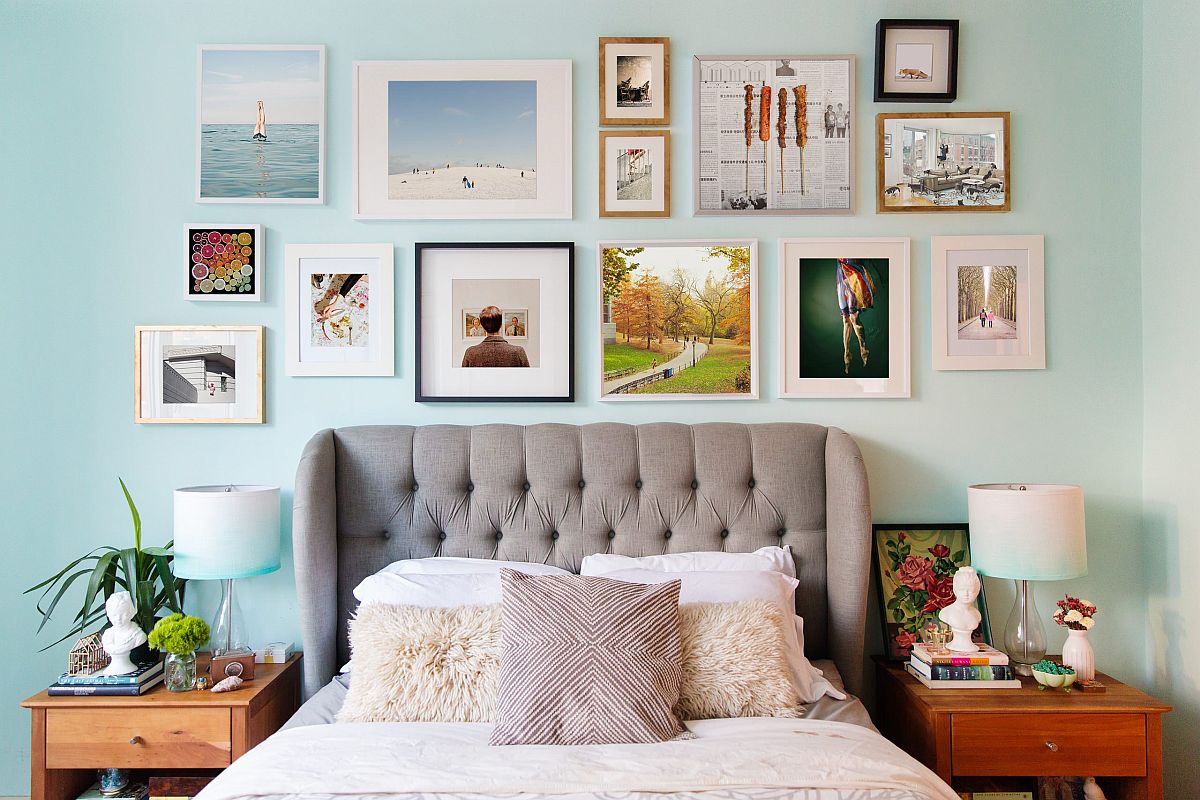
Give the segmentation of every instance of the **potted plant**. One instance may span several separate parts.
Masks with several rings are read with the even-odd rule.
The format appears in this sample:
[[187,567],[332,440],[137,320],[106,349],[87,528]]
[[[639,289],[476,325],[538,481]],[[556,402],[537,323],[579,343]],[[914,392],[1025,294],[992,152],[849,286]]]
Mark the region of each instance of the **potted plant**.
[[149,636],[149,645],[156,650],[168,652],[164,669],[164,681],[170,691],[190,691],[195,687],[197,675],[195,650],[209,640],[210,632],[208,624],[198,617],[176,613],[157,621]]
[[[174,576],[172,569],[173,555],[171,541],[162,547],[143,547],[140,515],[123,481],[119,479],[132,519],[134,531],[134,547],[121,549],[104,545],[74,560],[51,577],[26,590],[25,594],[43,590],[36,607],[42,618],[38,628],[39,633],[47,624],[70,588],[83,578],[86,583],[82,604],[66,634],[43,649],[48,649],[72,637],[79,636],[105,627],[105,600],[116,591],[129,591],[136,608],[135,623],[144,631],[151,631],[162,609],[181,614],[185,581]],[[135,661],[144,661],[149,654],[148,647],[133,654]]]

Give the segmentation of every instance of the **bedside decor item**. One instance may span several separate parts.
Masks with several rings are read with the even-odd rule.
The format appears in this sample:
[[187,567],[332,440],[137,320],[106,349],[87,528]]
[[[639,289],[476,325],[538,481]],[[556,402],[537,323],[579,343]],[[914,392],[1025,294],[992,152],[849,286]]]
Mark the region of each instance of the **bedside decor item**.
[[[224,677],[236,676],[246,680],[251,680],[254,676],[256,657],[254,651],[234,652],[212,657],[209,667],[209,673],[218,680]],[[282,658],[279,663],[287,660]]]
[[[892,660],[908,660],[926,625],[939,622],[939,612],[955,602],[955,576],[959,568],[972,564],[972,548],[967,526],[959,523],[931,525],[877,524],[873,527],[873,573],[879,596],[886,657]],[[991,634],[982,584],[973,600],[975,609],[979,614],[979,627],[973,631],[972,640],[977,643],[991,644]]]
[[779,396],[785,398],[827,398],[850,397],[875,398],[910,397],[910,240],[906,238],[779,239],[780,277],[779,310]]
[[1077,677],[1076,671],[1067,665],[1059,665],[1047,659],[1043,659],[1031,667],[1032,674],[1041,689],[1050,688],[1062,688],[1069,692]]
[[294,643],[280,641],[278,642],[271,642],[260,648],[256,648],[254,652],[255,658],[255,663],[282,663],[288,660],[295,650]]
[[415,395],[416,402],[574,402],[574,316],[574,244],[569,242],[533,242],[529,243],[419,243],[415,245],[416,321],[416,372]]
[[569,219],[572,215],[572,64],[570,60],[482,60],[478,61],[360,61],[353,63],[353,214],[360,219]]
[[670,217],[670,132],[666,130],[600,131],[599,212],[600,217]]
[[211,682],[210,676],[204,675],[198,675],[196,679],[196,690],[203,691],[209,689]]
[[957,96],[959,20],[882,19],[877,23],[874,92],[874,102],[953,102]]
[[1064,580],[1087,575],[1086,539],[1083,492],[1079,486],[1042,484],[981,484],[968,487],[968,505],[974,555],[974,565],[982,576],[1015,579],[1017,598],[1005,630],[1004,647],[1022,674],[1030,675],[1030,666],[1041,661],[1046,652],[1045,631],[1028,585],[1031,580]]
[[1044,237],[1040,235],[989,235],[985,236],[933,236],[931,241],[932,265],[932,348],[934,369],[942,370],[1045,369]]
[[210,648],[214,656],[235,652],[249,652],[241,616],[236,603],[234,580],[274,572],[280,568],[280,502],[278,486],[230,485],[186,487],[174,490],[174,519],[176,570],[181,577],[222,581],[222,599],[211,626]]
[[285,336],[286,374],[296,376],[393,376],[395,372],[395,334],[394,245],[390,242],[375,244],[289,244],[285,246]]
[[107,676],[124,675],[135,672],[137,668],[129,656],[132,651],[147,642],[147,634],[133,622],[136,612],[136,608],[128,591],[119,591],[109,595],[105,602],[105,610],[110,625],[102,632],[102,643],[106,652],[110,658],[110,663],[101,674]]
[[100,632],[96,632],[80,638],[72,647],[68,655],[68,668],[67,675],[73,676],[95,673],[107,666],[110,660],[102,645]]
[[216,224],[194,223],[185,226],[186,278],[186,298],[190,300],[213,300],[258,301],[262,299],[262,267],[265,262],[261,226],[256,224]]
[[208,624],[198,617],[180,614],[174,614],[158,621],[150,635],[150,644],[154,649],[167,652],[164,670],[165,674],[164,680],[169,691],[177,692],[191,691],[195,687],[197,675],[195,650],[209,640],[210,630]]
[[135,327],[134,385],[135,423],[234,423],[261,424],[264,420],[264,330],[263,326],[177,325]]
[[600,37],[599,42],[599,113],[600,125],[670,125],[669,68],[669,37]]
[[219,681],[211,687],[211,692],[216,693],[221,693],[233,691],[238,689],[246,682],[240,677],[235,675],[231,675]]
[[104,797],[119,797],[130,782],[129,770],[122,768],[110,768],[97,769],[97,785],[100,792]]
[[[1011,210],[1010,112],[911,112],[878,114],[876,118],[876,210],[880,213],[905,212],[1006,212]],[[885,141],[889,135],[901,144],[887,152]]]
[[196,150],[196,203],[266,203],[319,204],[324,202],[325,49],[324,45],[229,45],[201,45],[198,49],[197,131]]
[[105,603],[117,586],[132,587],[136,610],[133,621],[143,631],[152,628],[159,613],[165,608],[177,613],[181,611],[184,581],[173,573],[174,554],[171,541],[162,547],[142,547],[142,524],[137,508],[123,480],[118,480],[131,515],[134,533],[134,547],[121,549],[104,546],[74,560],[53,576],[26,590],[25,595],[43,589],[36,607],[42,619],[38,627],[38,633],[45,627],[69,588],[80,578],[86,578],[86,588],[81,607],[67,633],[44,649],[48,649],[70,638],[84,633],[105,619],[106,612]]
[[1093,649],[1087,638],[1088,631],[1094,626],[1094,617],[1098,610],[1096,605],[1076,597],[1066,595],[1063,600],[1056,601],[1058,608],[1053,616],[1055,623],[1068,629],[1068,637],[1063,646],[1062,657],[1064,665],[1075,668],[1081,680],[1092,680],[1095,676],[1095,658]]
[[938,619],[951,628],[953,636],[946,649],[953,652],[968,653],[977,652],[980,648],[972,639],[974,632],[980,625],[982,616],[974,604],[981,590],[982,584],[975,569],[969,566],[961,566],[953,575],[952,586],[955,599],[953,603],[942,608],[938,613]]

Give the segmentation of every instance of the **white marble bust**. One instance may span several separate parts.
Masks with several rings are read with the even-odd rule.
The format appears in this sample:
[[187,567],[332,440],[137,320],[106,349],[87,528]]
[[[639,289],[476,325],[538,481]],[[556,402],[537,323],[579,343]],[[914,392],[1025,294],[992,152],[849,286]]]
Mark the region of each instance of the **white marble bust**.
[[111,658],[111,663],[103,671],[102,675],[120,675],[134,672],[137,668],[130,659],[130,653],[136,648],[147,641],[147,635],[133,621],[136,611],[130,595],[127,591],[120,591],[109,596],[105,604],[106,613],[111,625],[102,635],[102,644],[106,652]]
[[958,569],[953,578],[955,602],[939,611],[938,618],[952,629],[953,637],[947,646],[949,650],[956,652],[976,652],[980,648],[972,640],[972,634],[981,622],[981,613],[975,608],[974,603],[980,591],[981,581],[975,569],[967,565]]

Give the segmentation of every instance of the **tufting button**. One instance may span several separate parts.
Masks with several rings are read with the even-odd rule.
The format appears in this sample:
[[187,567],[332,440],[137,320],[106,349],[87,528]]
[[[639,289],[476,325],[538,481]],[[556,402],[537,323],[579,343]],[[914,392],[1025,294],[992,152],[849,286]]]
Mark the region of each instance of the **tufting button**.
[[550,537],[554,540],[558,540],[560,535],[558,531],[553,531]]
[[607,538],[611,540],[615,538],[616,534],[614,530],[609,530],[607,534]]
[[720,534],[721,538],[726,538],[729,536],[729,532],[727,529],[723,529]]
[[381,532],[381,536],[386,540],[391,538],[391,531],[385,527]]
[[697,480],[693,480],[691,483],[691,488],[694,490],[698,489],[699,484]]
[[446,540],[447,536],[446,532],[443,531],[438,533],[438,539],[443,541]]
[[754,488],[756,484],[756,483],[755,479],[751,478],[748,483],[749,488]]
[[583,489],[585,486],[585,481],[581,479],[578,483],[578,488]]
[[414,483],[411,490],[414,494],[418,491],[419,487],[419,485]]
[[495,539],[498,541],[502,539],[503,537],[503,533],[499,531],[496,531],[495,535]]
[[468,483],[466,489],[469,492],[473,492],[473,491],[475,487],[473,483],[472,481],[472,483]]
[[777,536],[782,538],[786,533],[786,529],[782,528],[777,531]]
[[640,489],[642,488],[643,484],[643,482],[639,479],[635,481],[635,488]]
[[669,529],[665,531],[664,536],[665,539],[670,539],[672,536],[672,531]]
[[523,490],[527,492],[531,489],[531,487],[530,483],[526,482],[523,485]]

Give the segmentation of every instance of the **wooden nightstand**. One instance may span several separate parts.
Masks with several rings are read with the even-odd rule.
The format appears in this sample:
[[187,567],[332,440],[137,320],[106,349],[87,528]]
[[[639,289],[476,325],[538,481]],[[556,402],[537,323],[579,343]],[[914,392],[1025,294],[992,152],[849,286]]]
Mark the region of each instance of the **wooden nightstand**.
[[[49,697],[44,690],[21,704],[32,711],[31,776],[31,800],[72,800],[94,781],[97,767],[124,767],[166,772],[190,771],[199,774],[215,774],[281,727],[300,706],[300,654],[295,654],[284,664],[255,664],[255,678],[236,691],[217,694],[207,691],[170,693],[161,684],[140,697]],[[206,668],[207,658],[201,656],[200,670]]]
[[1110,800],[1162,800],[1161,716],[1171,707],[1107,675],[1097,675],[1108,691],[1096,694],[1038,689],[1032,678],[1022,678],[1022,689],[970,690],[930,690],[904,671],[902,665],[876,657],[877,719],[881,732],[959,791],[1033,790],[1038,776],[1095,776]]

